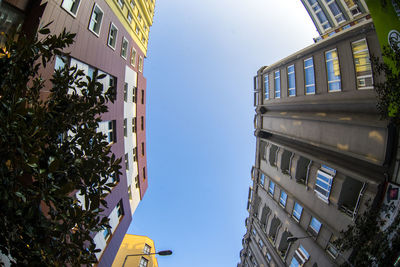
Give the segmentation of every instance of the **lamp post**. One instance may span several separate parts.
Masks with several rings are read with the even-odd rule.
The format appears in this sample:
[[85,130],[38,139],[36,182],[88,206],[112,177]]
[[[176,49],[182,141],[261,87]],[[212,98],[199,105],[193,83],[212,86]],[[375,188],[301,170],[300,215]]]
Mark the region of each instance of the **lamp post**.
[[[290,244],[295,242],[300,239],[303,239],[312,237],[314,236],[308,235],[310,236],[298,237],[289,237],[287,238],[287,242]],[[351,263],[344,257],[340,254],[340,253],[339,251],[338,256],[339,256],[343,258],[346,262],[348,264],[352,267],[353,267],[355,266]]]
[[155,253],[149,253],[145,254],[147,253],[137,254],[132,254],[126,255],[123,263],[122,267],[124,267],[128,257],[133,256],[140,256],[153,255],[157,254],[161,256],[165,256],[173,254],[171,250],[162,250],[164,251],[160,251]]

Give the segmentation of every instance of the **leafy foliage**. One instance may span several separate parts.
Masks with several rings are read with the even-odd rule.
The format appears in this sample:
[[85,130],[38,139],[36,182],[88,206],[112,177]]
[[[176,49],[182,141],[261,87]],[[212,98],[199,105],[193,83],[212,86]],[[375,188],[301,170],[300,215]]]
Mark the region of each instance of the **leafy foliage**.
[[[393,221],[388,227],[384,227],[386,220],[391,212],[393,207],[383,206],[384,207],[374,206],[370,206],[362,215],[358,216],[354,224],[349,226],[346,230],[342,232],[342,237],[335,241],[335,243],[342,252],[352,249],[352,253],[349,260],[354,266],[392,266],[399,255],[400,247],[400,217],[398,214]],[[349,266],[349,264],[345,262],[344,266]]]
[[[74,67],[55,70],[51,82],[50,95],[44,100],[40,100],[41,91],[49,88],[44,86],[45,82],[39,75],[39,71],[53,60],[55,55],[66,56],[62,50],[72,44],[75,34],[64,32],[58,35],[49,35],[50,32],[46,24],[39,32],[40,40],[37,36],[33,41],[20,36],[17,42],[11,36],[7,36],[5,48],[0,51],[0,205],[0,252],[9,256],[15,266],[68,266],[90,265],[96,261],[93,234],[108,227],[108,218],[101,216],[102,209],[108,205],[104,199],[114,184],[107,182],[107,177],[119,172],[121,159],[117,159],[111,152],[104,135],[96,131],[102,113],[107,112],[107,101],[113,101],[114,88],[110,88],[103,94],[103,85],[97,81],[103,76],[92,79]],[[85,203],[81,203],[73,196],[77,192],[84,196]]]
[[375,83],[374,85],[378,98],[377,108],[383,118],[388,118],[394,123],[400,127],[400,48],[397,46],[389,47],[384,47],[383,56],[386,57],[388,63],[382,62],[377,58],[373,57],[372,60],[372,64],[374,72],[375,80],[378,80],[379,75],[384,75],[385,79],[383,82]]

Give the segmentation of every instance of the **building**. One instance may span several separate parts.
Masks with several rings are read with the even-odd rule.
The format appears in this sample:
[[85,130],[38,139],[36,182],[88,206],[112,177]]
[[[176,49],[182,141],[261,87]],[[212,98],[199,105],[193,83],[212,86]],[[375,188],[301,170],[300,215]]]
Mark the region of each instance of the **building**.
[[370,18],[368,7],[364,0],[357,1],[355,0],[301,0],[301,1],[309,14],[320,36],[314,40],[317,41],[331,36],[341,31],[349,28],[365,20]]
[[[368,202],[381,202],[394,149],[395,132],[388,122],[380,119],[376,104],[370,55],[381,56],[381,51],[373,23],[369,19],[360,22],[355,26],[336,33],[273,64],[259,69],[254,80],[256,114],[255,119],[256,153],[254,166],[251,172],[253,183],[249,190],[248,208],[249,216],[245,221],[246,233],[242,241],[243,247],[240,253],[240,266],[335,266],[348,260],[349,252],[340,255],[333,242],[348,225],[352,224],[357,215],[364,211]],[[288,237],[298,237],[296,241],[288,243]]]
[[148,267],[158,267],[158,263],[155,254],[150,255],[132,256],[126,256],[128,255],[145,254],[156,253],[154,241],[148,237],[136,235],[126,234],[121,245],[119,250],[111,267],[133,266]]
[[[22,28],[27,34],[35,35],[38,28],[51,22],[49,27],[52,34],[59,34],[64,28],[68,31],[76,33],[75,43],[67,49],[70,55],[64,62],[61,58],[56,58],[54,64],[42,69],[42,75],[46,81],[50,78],[55,69],[67,64],[71,66],[76,66],[90,76],[96,69],[99,73],[106,74],[106,78],[101,80],[105,87],[116,86],[117,92],[114,104],[110,103],[108,112],[101,117],[103,121],[99,126],[99,130],[107,135],[113,154],[123,159],[122,176],[109,178],[117,184],[106,198],[109,207],[103,213],[110,218],[111,230],[105,230],[93,237],[97,245],[102,250],[97,255],[99,262],[98,266],[111,266],[115,256],[132,219],[132,215],[146,191],[148,184],[146,153],[146,122],[145,118],[146,98],[146,79],[143,74],[144,60],[146,56],[150,26],[152,25],[155,4],[155,0],[50,0],[35,1],[25,0],[21,1],[3,0],[0,4],[0,24],[1,30],[8,31],[14,28]],[[42,97],[46,97],[49,91],[43,90]]]

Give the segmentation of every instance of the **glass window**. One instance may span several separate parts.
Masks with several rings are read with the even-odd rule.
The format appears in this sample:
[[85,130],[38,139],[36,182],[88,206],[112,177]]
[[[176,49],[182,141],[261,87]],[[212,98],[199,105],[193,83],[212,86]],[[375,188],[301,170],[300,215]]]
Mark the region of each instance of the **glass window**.
[[55,60],[55,64],[54,68],[55,70],[59,70],[63,69],[66,64],[67,60],[67,58],[63,58],[57,55]]
[[105,240],[107,240],[111,234],[111,232],[109,228],[105,228],[103,231],[103,236]]
[[260,184],[264,186],[265,180],[265,175],[262,173],[261,172],[260,179]]
[[291,262],[290,267],[300,267],[300,265],[296,258],[294,257],[293,257]]
[[292,65],[287,68],[288,74],[288,86],[289,96],[296,96],[295,79],[295,69],[294,65]]
[[127,16],[128,22],[131,23],[132,22],[132,18],[133,18],[131,13],[132,12],[128,11]]
[[127,102],[128,88],[128,83],[124,83],[124,101]]
[[127,137],[127,120],[125,117],[124,122],[124,136]]
[[119,6],[122,8],[123,8],[124,2],[123,0],[119,0],[117,1]]
[[95,4],[95,5],[92,12],[89,24],[89,30],[96,34],[98,36],[100,32],[101,25],[103,16],[103,12],[97,4]]
[[117,212],[118,218],[119,218],[124,215],[122,200],[120,200],[117,205],[116,208],[117,208]]
[[121,55],[125,60],[127,57],[128,41],[125,37],[124,37],[122,42],[121,49]]
[[144,71],[143,70],[143,59],[140,55],[139,57],[139,66],[138,67],[140,72]]
[[357,89],[373,89],[373,83],[372,70],[370,60],[369,52],[366,40],[363,39],[352,43],[353,58],[354,60],[355,68],[357,79]]
[[148,260],[145,258],[143,256],[140,260],[139,267],[147,267],[148,265]]
[[314,217],[313,216],[310,223],[310,227],[314,230],[316,234],[318,234],[320,230],[322,224]]
[[131,58],[130,63],[134,68],[136,65],[136,51],[132,46],[131,53]]
[[337,51],[338,50],[335,49],[328,51],[325,53],[326,59],[326,63],[328,82],[328,91],[331,92],[340,91],[341,89],[341,85],[340,70],[338,56]]
[[113,143],[116,142],[116,120],[113,120],[108,122],[108,134],[107,132],[108,137],[108,141],[109,143]]
[[282,206],[284,207],[286,206],[287,196],[286,191],[285,193],[282,189],[280,197],[280,201],[279,201]]
[[135,2],[136,1],[132,0],[130,2],[131,7],[134,9],[135,7]]
[[271,260],[271,256],[267,251],[266,258],[269,263]]
[[345,20],[344,16],[343,16],[342,12],[337,4],[335,0],[325,0],[325,1],[328,5],[338,24],[339,23],[344,22]]
[[265,99],[269,99],[269,77],[267,73],[264,77],[264,85],[265,95]]
[[64,0],[61,6],[67,11],[74,16],[77,14],[80,2],[80,0]]
[[274,193],[275,183],[271,181],[270,181],[269,185],[269,189],[268,191],[272,196]]
[[302,214],[303,208],[301,205],[296,202],[295,203],[293,210],[293,216],[297,221],[301,221],[300,220]]
[[313,59],[312,57],[305,60],[304,61],[305,80],[306,94],[315,94],[315,77],[314,70]]
[[150,254],[151,248],[148,244],[145,244],[144,248],[143,249],[143,253],[146,254]]
[[333,176],[320,170],[318,170],[317,175],[317,177],[314,190],[319,198],[328,203],[329,201],[329,197],[332,185],[333,177]]
[[280,98],[281,89],[280,78],[280,71],[278,70],[279,71],[275,71],[274,83],[275,87],[275,98]]
[[253,228],[252,231],[252,235],[255,237],[257,234],[255,228]]
[[129,170],[129,156],[127,152],[125,155],[125,164],[126,170]]
[[136,117],[132,118],[132,132],[135,133],[136,131]]
[[258,243],[260,247],[260,249],[263,249],[264,245],[263,241],[262,241],[260,238]]
[[116,42],[118,31],[118,30],[114,24],[112,23],[111,22],[110,27],[108,40],[108,44],[111,48],[115,49]]

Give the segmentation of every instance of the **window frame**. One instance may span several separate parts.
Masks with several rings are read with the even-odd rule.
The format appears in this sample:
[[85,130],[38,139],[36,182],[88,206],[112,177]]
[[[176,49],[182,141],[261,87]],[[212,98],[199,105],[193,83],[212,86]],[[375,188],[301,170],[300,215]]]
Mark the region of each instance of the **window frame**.
[[[373,83],[373,78],[372,65],[370,59],[371,58],[369,50],[368,43],[366,38],[364,38],[351,42],[352,53],[354,69],[355,73],[356,81],[356,86],[357,90],[369,90],[374,88]],[[366,75],[362,75],[358,76],[357,73],[355,58],[355,54],[363,53],[361,52],[363,52],[367,52],[369,63],[370,68],[370,72],[371,74]],[[358,82],[359,78],[369,78],[370,76],[372,84],[373,85],[369,86],[360,87]],[[366,49],[359,51],[358,51],[355,53],[353,48],[353,44],[357,43],[361,43],[359,42],[365,42],[366,48]]]
[[142,256],[139,263],[139,267],[147,267],[148,265],[149,260]]
[[128,10],[127,17],[127,19],[130,25],[132,23],[133,17],[132,13]]
[[272,196],[274,195],[275,189],[275,184],[274,182],[270,180],[269,183],[268,189],[268,193]]
[[265,184],[265,177],[264,173],[261,173],[260,176],[260,186],[261,184],[263,188]]
[[[322,225],[322,223],[317,219],[313,216],[312,217],[309,224],[309,229],[311,229],[315,232],[311,233],[316,235],[314,236],[318,236],[318,235],[321,229]],[[315,229],[312,224],[314,223],[312,222],[318,223],[316,224],[320,224],[319,225],[318,229]]]
[[[296,85],[295,68],[295,64],[294,64],[287,66],[287,71],[288,87],[288,96],[291,97],[295,97],[296,95]],[[294,81],[294,87],[289,87],[290,81],[290,75],[293,75]],[[290,68],[293,67],[293,71],[289,72],[289,68]],[[294,94],[291,94],[291,92],[294,92]]]
[[265,100],[269,100],[269,74],[266,74],[264,77],[264,96]]
[[[335,176],[320,169],[317,172],[315,185],[314,190],[318,198],[325,202],[325,203],[329,204],[329,199],[332,188],[333,181],[334,177]],[[325,191],[325,195],[323,192],[320,191]],[[316,190],[318,186],[319,190]]]
[[[90,32],[92,32],[95,36],[99,37],[100,35],[102,25],[104,14],[104,12],[96,2],[93,7],[89,22],[88,28]],[[98,8],[102,14],[101,19],[99,23],[98,33],[90,28],[90,27],[94,13],[95,13],[96,8]],[[97,21],[96,22],[97,24]]]
[[[310,57],[303,60],[304,72],[304,78],[305,94],[308,95],[315,95],[316,90],[315,75],[315,71],[313,59],[313,56]],[[314,83],[312,84],[307,84],[307,80],[306,69],[312,69],[313,79],[314,77]],[[306,61],[310,60],[311,58],[312,64],[311,66],[306,66]],[[308,88],[311,87],[313,87],[313,92],[308,92]]]
[[283,190],[281,190],[280,199],[279,198],[279,203],[282,207],[286,207],[287,200],[287,196],[288,197],[286,192]]
[[[340,67],[339,54],[337,48],[333,48],[333,49],[326,51],[325,52],[325,63],[326,70],[328,90],[329,93],[334,92],[340,92],[342,91],[341,76],[341,71]],[[332,67],[334,71],[334,62],[336,58],[339,70],[339,79],[329,81],[328,67],[328,62],[332,62]],[[331,90],[330,88],[330,84],[333,83],[337,83],[335,82],[339,82],[339,89]],[[329,53],[334,51],[335,52],[336,52],[337,57],[328,60],[327,55]],[[336,74],[335,76],[337,76]]]
[[[293,207],[292,216],[297,222],[300,222],[302,214],[303,208],[303,206],[302,206],[297,202],[296,201]],[[301,209],[300,214],[296,209],[296,205],[300,207]],[[296,215],[296,214],[298,214],[298,219]]]
[[[109,33],[108,32],[107,44],[109,47],[115,51],[117,44],[118,33],[118,29],[113,22],[110,22]],[[114,48],[110,43],[110,39],[112,28],[115,28],[116,29],[116,33],[115,37],[113,37],[115,41],[114,46]]]
[[123,9],[124,5],[124,0],[117,0],[117,3],[120,8]]
[[[125,37],[123,37],[121,45],[121,57],[126,60],[127,59],[129,44],[128,38],[127,40]],[[124,57],[123,52],[124,45],[126,42],[125,55]]]
[[143,72],[143,57],[141,56],[139,56],[138,69],[140,72]]
[[143,248],[143,253],[146,254],[150,254],[151,252],[151,246],[149,246],[146,242]]
[[[274,98],[276,99],[280,99],[281,97],[281,83],[280,74],[280,70],[276,70],[274,73]],[[277,90],[277,87],[279,87],[279,90]],[[278,77],[277,75],[278,72]],[[277,81],[278,79],[278,83]],[[280,86],[277,86],[278,85]]]
[[81,0],[71,0],[72,2],[79,1],[78,3],[78,7],[76,9],[76,13],[74,13],[70,10],[67,9],[64,5],[64,3],[68,0],[63,0],[61,4],[61,8],[65,10],[68,13],[75,18],[76,18],[79,11],[80,3],[81,5]]
[[[131,66],[136,67],[136,63],[137,59],[136,61],[137,54],[136,49],[132,46],[131,50],[131,54],[130,61]],[[132,58],[133,60],[133,65],[132,62]]]

